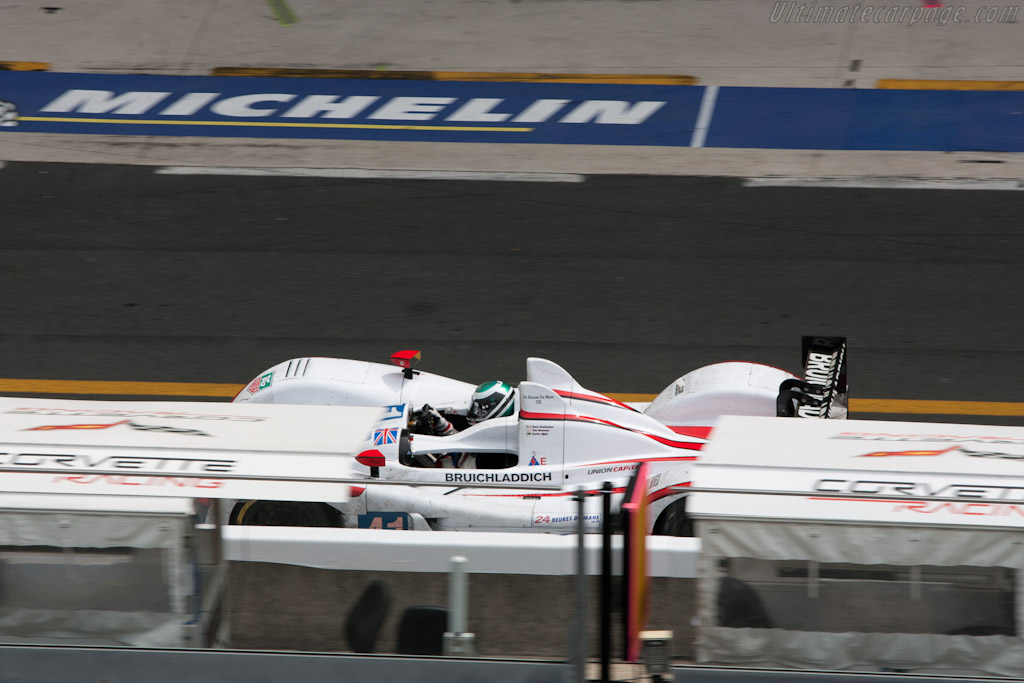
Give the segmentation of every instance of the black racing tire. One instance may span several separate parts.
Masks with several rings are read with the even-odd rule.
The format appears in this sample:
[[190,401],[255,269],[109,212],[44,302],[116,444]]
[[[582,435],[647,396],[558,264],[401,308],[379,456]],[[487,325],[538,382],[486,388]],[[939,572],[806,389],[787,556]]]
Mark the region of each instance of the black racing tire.
[[335,509],[323,503],[257,500],[240,501],[234,506],[228,523],[235,525],[328,527],[339,526],[339,515]]
[[686,498],[684,497],[669,504],[662,512],[656,521],[653,530],[653,534],[682,537],[691,537],[696,535],[693,521],[686,511]]

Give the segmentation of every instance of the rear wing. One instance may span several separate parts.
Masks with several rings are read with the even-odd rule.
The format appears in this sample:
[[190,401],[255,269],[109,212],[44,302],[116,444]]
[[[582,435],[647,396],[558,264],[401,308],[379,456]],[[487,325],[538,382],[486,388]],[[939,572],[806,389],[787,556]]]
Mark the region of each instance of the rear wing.
[[790,379],[781,383],[777,400],[777,416],[782,417],[796,417],[818,419],[846,419],[848,412],[848,399],[846,337],[803,336],[802,341],[804,380]]
[[8,398],[0,396],[0,493],[89,494],[200,498],[261,499],[299,501],[344,501],[348,496],[352,457],[368,437],[383,412],[379,408],[178,402],[121,402]]

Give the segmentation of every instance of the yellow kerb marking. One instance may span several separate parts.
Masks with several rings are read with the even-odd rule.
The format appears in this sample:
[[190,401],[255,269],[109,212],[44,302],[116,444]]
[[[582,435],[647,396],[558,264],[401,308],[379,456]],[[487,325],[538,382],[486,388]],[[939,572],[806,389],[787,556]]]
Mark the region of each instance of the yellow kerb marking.
[[579,74],[528,72],[464,72],[389,70],[382,68],[370,70],[344,69],[263,68],[259,67],[217,67],[211,71],[212,76],[261,77],[332,78],[338,79],[415,80],[497,82],[568,83],[660,85],[697,85],[697,77],[686,75],[635,74]]
[[0,71],[48,71],[50,68],[50,63],[36,62],[10,61],[0,61]]
[[[169,396],[222,398],[232,398],[244,388],[244,384],[163,382],[52,380],[24,379],[0,379],[0,393],[16,394],[21,393],[38,394],[79,395]],[[968,415],[1014,417],[1024,417],[1024,403],[1006,402],[924,400],[900,399],[855,399],[850,399],[850,411],[856,413],[955,415]],[[656,394],[638,393],[608,393],[607,397],[624,402],[649,402],[655,398]]]
[[880,79],[876,85],[880,89],[921,90],[957,90],[980,91],[1024,91],[1024,81],[995,81],[973,80],[938,80],[916,79]]
[[209,383],[142,382],[134,381],[85,381],[63,380],[0,379],[0,393],[66,394],[99,395],[179,396],[200,397],[233,398],[244,385]]

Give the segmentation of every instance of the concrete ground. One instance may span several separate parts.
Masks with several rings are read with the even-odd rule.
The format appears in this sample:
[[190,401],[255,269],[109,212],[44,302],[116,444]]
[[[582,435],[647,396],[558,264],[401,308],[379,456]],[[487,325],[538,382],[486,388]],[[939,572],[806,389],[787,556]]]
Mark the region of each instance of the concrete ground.
[[[59,6],[11,0],[0,9],[0,60],[49,62],[53,71],[202,75],[219,66],[639,74],[688,74],[705,84],[747,86],[872,87],[879,78],[1024,79],[1022,16],[1012,23],[1017,5],[1002,5],[991,23],[972,6],[953,19],[958,6],[948,6],[951,15],[923,13],[919,0],[902,0],[896,15],[862,13],[850,22],[851,5],[818,5],[835,9],[830,21],[805,22],[791,3],[738,0],[418,0],[327,2],[320,0],[278,0],[277,7],[290,11],[296,23],[287,25],[269,3],[249,0],[103,0]],[[771,175],[987,177],[1008,178],[1024,176],[1024,155],[969,153],[837,152],[591,146],[447,144],[423,143],[42,135],[19,133],[0,136],[0,160],[154,164],[638,173],[674,175]]]
[[903,0],[876,12],[882,5],[816,2],[812,16],[792,2],[736,0],[418,0],[325,2],[321,0],[279,0],[276,4],[296,20],[288,26],[269,3],[250,0],[96,0],[86,3],[40,3],[10,0],[0,9],[0,60],[48,61],[58,71],[202,75],[219,66],[306,67],[396,70],[489,71],[693,75],[705,84],[756,86],[831,87],[872,87],[879,78],[923,78],[1023,80],[1024,19],[1017,4],[984,5],[963,2],[930,12],[917,0]]
[[611,146],[401,142],[377,142],[350,140],[305,140],[33,134],[21,133],[0,136],[0,159],[10,161],[44,161],[90,163],[256,167],[405,169],[709,176],[893,176],[957,178],[1024,178],[1024,154],[977,152],[923,152],[787,150]]

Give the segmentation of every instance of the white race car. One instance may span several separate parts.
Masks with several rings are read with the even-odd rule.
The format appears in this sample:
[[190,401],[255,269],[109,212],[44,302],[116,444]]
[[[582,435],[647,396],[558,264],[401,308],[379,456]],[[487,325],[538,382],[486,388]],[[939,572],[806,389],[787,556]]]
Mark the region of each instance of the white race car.
[[[656,534],[692,535],[692,526],[684,510],[692,465],[718,417],[725,414],[833,418],[846,415],[845,338],[806,337],[804,343],[805,379],[777,368],[751,362],[726,362],[703,367],[681,376],[648,404],[626,404],[585,388],[558,364],[539,358],[527,359],[527,380],[508,393],[510,408],[501,416],[474,422],[472,400],[476,385],[412,369],[420,357],[416,350],[394,353],[391,365],[333,358],[299,358],[280,363],[257,376],[236,397],[234,402],[383,406],[386,412],[356,461],[355,476],[365,478],[366,486],[352,486],[352,497],[344,503],[293,503],[257,500],[236,502],[229,521],[237,524],[492,531],[572,532],[577,526],[577,489],[596,490],[607,482],[613,488],[613,510],[619,507],[628,481],[641,462],[648,463],[648,530]],[[602,529],[601,501],[594,495],[586,503],[584,525],[589,532]],[[440,414],[454,426],[445,437],[427,433],[425,418]]]

